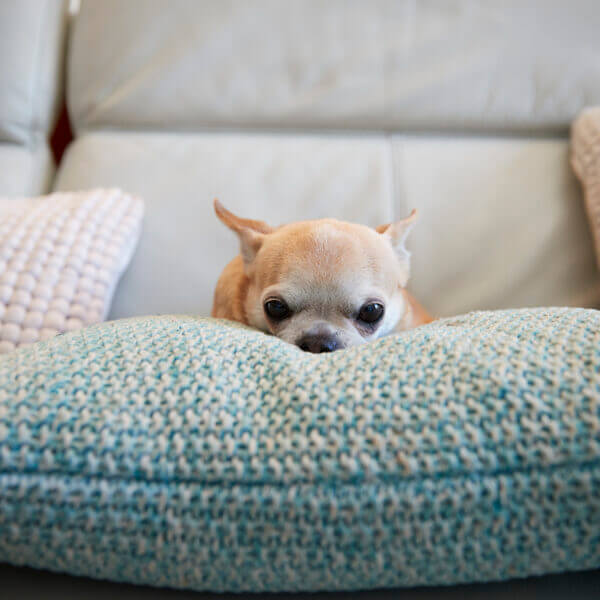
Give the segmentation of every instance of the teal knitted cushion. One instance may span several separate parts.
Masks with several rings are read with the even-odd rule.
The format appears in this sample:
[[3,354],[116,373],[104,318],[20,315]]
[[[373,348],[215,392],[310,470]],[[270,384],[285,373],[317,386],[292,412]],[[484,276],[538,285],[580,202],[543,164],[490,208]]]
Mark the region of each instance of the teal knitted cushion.
[[288,590],[349,589],[491,580],[600,566],[600,312],[575,309],[540,309],[473,314],[449,319],[353,349],[313,356],[271,337],[233,324],[191,317],[151,317],[113,322],[73,333],[0,357],[0,561],[124,581],[206,590]]

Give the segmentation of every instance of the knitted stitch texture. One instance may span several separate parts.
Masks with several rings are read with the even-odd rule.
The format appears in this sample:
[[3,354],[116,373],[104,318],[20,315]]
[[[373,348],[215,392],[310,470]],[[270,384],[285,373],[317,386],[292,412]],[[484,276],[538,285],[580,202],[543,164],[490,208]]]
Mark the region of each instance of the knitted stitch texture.
[[530,309],[479,313],[443,320],[360,347],[322,355],[307,354],[277,339],[237,325],[209,319],[169,316],[131,319],[91,327],[0,356],[0,561],[122,581],[205,590],[341,590],[493,580],[600,566],[600,312],[581,309]]
[[139,238],[144,208],[142,200],[116,189],[97,189],[81,192],[61,192],[30,198],[0,198],[0,353],[10,352],[19,347],[105,320],[116,284],[130,261]]
[[583,187],[586,210],[595,245],[597,262],[600,268],[600,107],[585,109],[573,123],[571,134],[571,164]]

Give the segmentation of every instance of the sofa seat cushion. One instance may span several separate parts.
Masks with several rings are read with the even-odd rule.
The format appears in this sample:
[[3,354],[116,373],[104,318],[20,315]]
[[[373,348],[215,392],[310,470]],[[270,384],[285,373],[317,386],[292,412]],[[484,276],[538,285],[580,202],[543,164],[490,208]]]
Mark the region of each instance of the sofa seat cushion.
[[0,143],[0,196],[11,196],[20,197],[40,194],[47,191],[51,183],[55,170],[54,162],[50,150],[46,144],[40,144],[34,149],[10,143]]
[[263,591],[367,588],[493,580],[600,566],[600,312],[581,309],[535,309],[516,311],[482,312],[444,320],[367,345],[325,355],[310,355],[275,338],[231,323],[191,317],[149,317],[114,322],[77,331],[0,357],[0,561],[123,581],[202,590]]
[[116,292],[110,318],[176,312],[209,315],[218,274],[239,251],[238,240],[213,216],[212,199],[216,196],[235,213],[277,225],[296,220],[332,217],[374,226],[407,216],[413,208],[419,209],[419,220],[409,237],[413,266],[409,287],[434,315],[447,316],[477,309],[498,309],[531,306],[600,306],[600,287],[592,242],[577,181],[569,169],[567,140],[554,140],[333,134],[201,133],[96,132],[83,134],[70,147],[61,164],[55,185],[56,190],[74,190],[107,186],[116,186],[146,199],[146,218],[138,253]]

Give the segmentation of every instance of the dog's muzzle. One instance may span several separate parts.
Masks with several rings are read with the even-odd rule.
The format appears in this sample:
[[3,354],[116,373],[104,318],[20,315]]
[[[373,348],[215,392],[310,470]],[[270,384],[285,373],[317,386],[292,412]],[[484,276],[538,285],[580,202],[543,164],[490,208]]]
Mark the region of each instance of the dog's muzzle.
[[332,352],[342,348],[342,346],[335,335],[327,334],[311,334],[302,336],[296,343],[303,351],[314,353]]

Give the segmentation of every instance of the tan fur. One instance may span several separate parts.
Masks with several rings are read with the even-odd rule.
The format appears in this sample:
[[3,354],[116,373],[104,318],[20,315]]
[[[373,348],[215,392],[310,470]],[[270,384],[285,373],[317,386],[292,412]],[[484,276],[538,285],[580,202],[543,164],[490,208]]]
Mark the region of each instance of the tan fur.
[[295,333],[279,331],[279,325],[268,320],[263,313],[263,302],[270,293],[277,297],[284,297],[289,306],[301,306],[305,319],[299,328],[325,323],[345,340],[343,345],[352,345],[390,332],[391,321],[382,325],[384,330],[370,337],[359,327],[350,327],[350,314],[361,302],[374,299],[386,301],[390,319],[394,319],[393,330],[412,328],[432,320],[423,307],[404,289],[409,275],[408,253],[404,248],[404,239],[416,216],[415,212],[404,221],[374,229],[365,226],[329,219],[300,222],[273,228],[260,221],[238,218],[215,201],[215,210],[219,218],[239,236],[242,252],[228,264],[219,278],[215,291],[212,316],[238,321],[277,335],[293,343]]
[[211,316],[217,318],[222,318],[237,321],[248,325],[244,307],[244,303],[247,292],[248,284],[248,279],[244,272],[244,267],[241,255],[237,255],[225,268],[218,281],[215,292]]
[[435,320],[427,311],[407,290],[402,290],[408,303],[408,309],[404,319],[402,329],[410,329],[433,322]]

